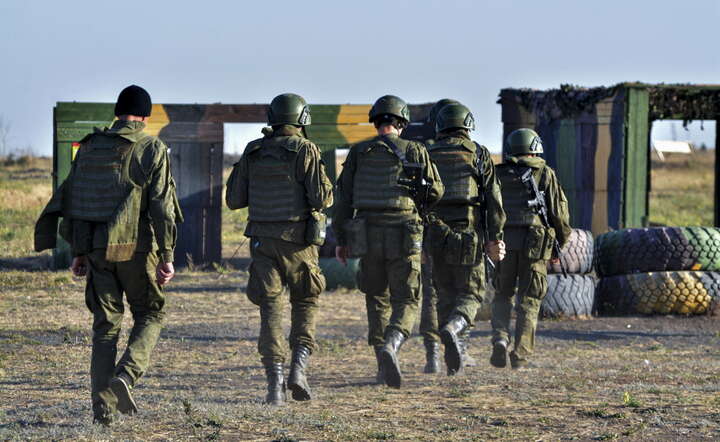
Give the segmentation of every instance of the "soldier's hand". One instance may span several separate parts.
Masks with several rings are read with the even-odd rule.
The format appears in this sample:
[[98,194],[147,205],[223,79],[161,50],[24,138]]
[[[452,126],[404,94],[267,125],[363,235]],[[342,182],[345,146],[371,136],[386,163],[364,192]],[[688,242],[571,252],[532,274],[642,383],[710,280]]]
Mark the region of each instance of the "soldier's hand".
[[339,262],[345,266],[347,265],[348,251],[348,247],[346,246],[336,246],[335,252],[336,258]]
[[489,258],[494,262],[498,262],[503,260],[506,254],[505,245],[504,241],[498,240],[487,242],[485,248]]
[[558,265],[560,263],[560,259],[558,258],[551,258],[550,261],[551,264],[554,265]]
[[174,276],[175,272],[174,267],[172,262],[168,263],[158,263],[156,271],[157,283],[161,286],[169,282]]
[[74,257],[70,268],[74,276],[78,277],[82,277],[86,276],[87,272],[87,260],[85,256],[78,256]]

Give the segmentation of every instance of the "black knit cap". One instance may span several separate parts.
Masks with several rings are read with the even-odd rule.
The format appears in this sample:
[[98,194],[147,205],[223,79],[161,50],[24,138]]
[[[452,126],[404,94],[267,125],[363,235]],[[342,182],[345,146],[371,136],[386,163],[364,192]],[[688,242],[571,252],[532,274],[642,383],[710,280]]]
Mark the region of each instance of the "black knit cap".
[[131,85],[122,90],[118,97],[115,107],[115,116],[126,115],[132,115],[146,117],[151,115],[152,103],[149,93],[141,87],[136,85]]

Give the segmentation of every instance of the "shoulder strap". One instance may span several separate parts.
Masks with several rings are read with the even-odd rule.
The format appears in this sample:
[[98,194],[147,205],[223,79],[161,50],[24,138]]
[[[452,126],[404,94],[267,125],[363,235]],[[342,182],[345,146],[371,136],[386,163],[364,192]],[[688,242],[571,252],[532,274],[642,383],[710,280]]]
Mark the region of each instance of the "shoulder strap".
[[398,146],[393,142],[388,137],[383,135],[381,138],[384,143],[388,145],[401,162],[403,166],[407,166],[408,163],[405,152],[398,148]]

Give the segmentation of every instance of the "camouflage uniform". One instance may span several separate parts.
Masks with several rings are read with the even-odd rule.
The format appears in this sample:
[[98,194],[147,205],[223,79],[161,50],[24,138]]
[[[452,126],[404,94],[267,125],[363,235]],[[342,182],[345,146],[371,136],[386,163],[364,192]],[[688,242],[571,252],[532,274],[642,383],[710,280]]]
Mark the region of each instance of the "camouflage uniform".
[[[438,292],[438,315],[440,326],[444,326],[450,317],[457,315],[463,316],[471,328],[485,291],[484,246],[485,241],[502,240],[502,231],[505,218],[499,184],[496,178],[494,165],[487,149],[472,142],[465,130],[442,132],[435,143],[429,147],[430,157],[436,165],[445,186],[445,194],[433,213],[442,223],[431,224],[429,238],[432,255],[434,284]],[[487,238],[483,234],[487,223]]]
[[[506,258],[499,263],[497,271],[498,292],[493,300],[492,311],[493,343],[500,341],[510,342],[510,323],[513,300],[517,291],[519,295],[515,332],[514,349],[509,356],[514,368],[525,365],[533,350],[539,309],[547,290],[547,260],[551,258],[552,248],[551,239],[556,237],[562,247],[570,236],[569,215],[567,201],[554,172],[541,157],[525,156],[505,156],[505,162],[495,168],[502,187],[502,196],[507,217],[504,236],[507,250]],[[525,184],[520,181],[522,170],[530,168],[540,191],[544,191],[550,222],[555,228],[546,230],[537,214],[528,207],[529,193]]]
[[[164,317],[164,293],[156,281],[155,273],[158,262],[172,263],[177,234],[176,223],[182,221],[165,144],[157,138],[143,133],[145,122],[117,120],[109,129],[97,130],[83,139],[69,175],[46,208],[36,226],[36,250],[55,247],[55,226],[58,216],[64,216],[59,232],[71,245],[74,256],[86,256],[89,264],[85,297],[87,306],[94,315],[91,369],[93,411],[97,419],[105,418],[115,411],[118,399],[108,385],[112,377],[124,374],[134,385],[149,367],[151,353],[158,341]],[[123,292],[130,307],[134,321],[127,347],[121,359],[116,363],[117,347],[124,310]]]
[[318,247],[308,242],[305,235],[308,225],[320,211],[333,204],[332,185],[325,172],[318,148],[303,136],[303,129],[292,125],[278,125],[266,137],[250,142],[228,181],[227,206],[232,209],[248,207],[249,221],[245,233],[250,238],[252,260],[247,290],[248,299],[260,307],[261,323],[258,350],[266,370],[275,366],[281,371],[287,355],[282,325],[283,303],[281,297],[284,286],[289,286],[291,314],[290,348],[294,351],[300,348],[307,349],[308,355],[315,349],[315,317],[319,303],[319,297],[325,286],[325,280],[318,266]]
[[[407,188],[398,184],[398,178],[404,175],[401,161],[381,136],[352,146],[338,181],[333,226],[339,246],[349,246],[351,255],[361,257],[358,279],[359,289],[365,293],[369,327],[368,342],[377,349],[385,342],[388,333],[393,330],[400,333],[405,340],[410,334],[417,315],[420,291],[421,248],[423,229],[415,204]],[[443,187],[436,169],[432,164],[424,146],[420,143],[404,140],[395,135],[385,136],[406,155],[408,161],[424,164],[425,179],[432,184],[428,197],[429,206],[435,204],[442,195]]]

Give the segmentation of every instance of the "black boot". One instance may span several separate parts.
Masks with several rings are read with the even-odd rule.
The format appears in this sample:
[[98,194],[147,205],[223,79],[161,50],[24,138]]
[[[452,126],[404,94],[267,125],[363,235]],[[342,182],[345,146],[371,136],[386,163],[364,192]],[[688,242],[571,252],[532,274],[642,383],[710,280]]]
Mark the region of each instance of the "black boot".
[[390,387],[397,388],[401,388],[402,379],[402,375],[399,364],[398,354],[401,347],[406,338],[401,332],[393,329],[387,329],[385,339],[385,344],[380,352],[382,367],[384,375],[385,384]]
[[440,370],[439,365],[440,365],[439,358],[439,343],[435,341],[426,340],[424,343],[426,351],[426,364],[424,368],[424,373],[428,374],[432,374],[439,373]]
[[493,343],[493,350],[490,361],[491,365],[498,368],[502,368],[506,367],[507,363],[508,354],[507,353],[507,341],[503,339],[499,339]]
[[311,390],[307,381],[305,371],[308,365],[310,353],[310,349],[302,345],[298,345],[293,351],[289,377],[288,378],[288,388],[291,390],[293,399],[299,401],[304,401],[311,400],[312,398]]
[[445,348],[444,353],[444,357],[447,368],[447,373],[449,376],[457,374],[461,372],[463,367],[462,350],[460,336],[467,327],[468,323],[464,317],[457,315],[453,315],[440,332],[441,338]]
[[285,405],[286,399],[286,391],[283,372],[283,363],[272,363],[266,365],[265,368],[268,385],[268,392],[265,401],[266,404],[274,406],[281,406]]
[[377,364],[378,370],[377,368],[376,381],[379,384],[385,384],[385,377],[382,362],[381,351],[383,347],[382,345],[375,345],[374,348]]

